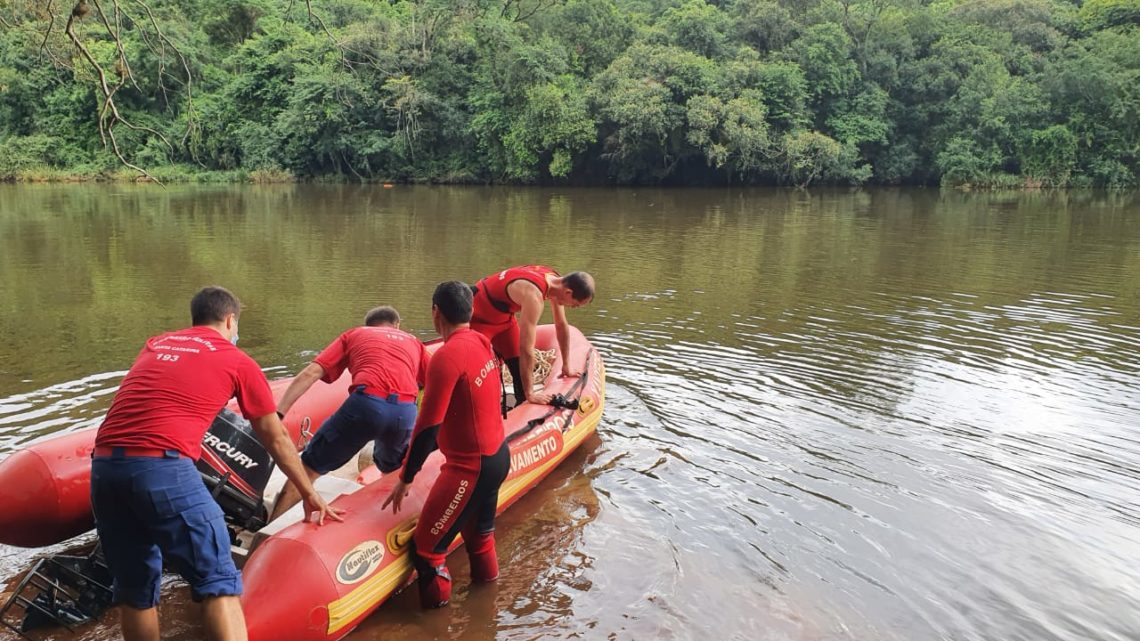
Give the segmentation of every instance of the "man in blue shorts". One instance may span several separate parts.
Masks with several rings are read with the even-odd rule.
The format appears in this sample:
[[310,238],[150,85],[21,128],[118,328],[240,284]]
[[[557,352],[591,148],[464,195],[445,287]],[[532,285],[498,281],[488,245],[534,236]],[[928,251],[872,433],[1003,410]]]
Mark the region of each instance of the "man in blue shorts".
[[[382,473],[389,473],[401,467],[416,417],[416,396],[423,383],[428,359],[425,346],[415,336],[400,330],[400,316],[395,308],[384,306],[368,311],[363,325],[344,332],[299,373],[282,397],[277,409],[283,418],[297,400],[319,379],[332,384],[347,368],[352,376],[349,396],[337,411],[324,422],[300,457],[309,479],[313,480],[346,464],[369,442],[373,442],[372,460]],[[286,483],[275,503],[270,520],[277,518],[301,499],[294,484]]]
[[338,513],[327,506],[308,481],[291,439],[275,412],[275,404],[267,380],[255,361],[236,347],[241,304],[233,294],[221,287],[206,287],[191,300],[192,327],[148,339],[119,388],[96,437],[92,463],[91,498],[98,533],[113,580],[113,598],[120,607],[123,637],[128,641],[158,641],[159,631],[157,609],[164,560],[190,584],[192,599],[203,603],[207,636],[212,639],[241,641],[248,638],[239,598],[243,584],[230,554],[230,539],[221,510],[204,485],[193,461],[200,456],[202,439],[218,411],[235,395],[241,410],[283,473],[300,487],[308,514],[316,512],[319,524],[327,517],[340,521]]

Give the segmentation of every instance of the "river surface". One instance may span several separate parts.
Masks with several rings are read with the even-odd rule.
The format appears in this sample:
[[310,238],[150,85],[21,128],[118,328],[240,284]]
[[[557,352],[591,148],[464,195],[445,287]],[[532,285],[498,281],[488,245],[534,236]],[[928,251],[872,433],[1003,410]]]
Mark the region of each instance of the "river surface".
[[[1140,196],[1074,193],[970,194],[932,190],[590,190],[321,186],[242,187],[0,186],[0,457],[51,434],[97,425],[122,374],[147,336],[188,324],[188,299],[201,285],[224,284],[244,299],[240,344],[274,376],[294,374],[323,346],[377,303],[398,306],[406,329],[431,337],[429,293],[439,280],[477,278],[513,264],[538,262],[595,273],[600,291],[593,305],[568,314],[602,352],[608,369],[608,403],[597,436],[499,521],[500,583],[469,590],[464,555],[451,560],[458,593],[449,609],[421,614],[408,592],[386,603],[349,640],[468,639],[1074,640],[1135,641],[1140,629]],[[184,587],[170,581],[161,610],[167,639],[196,639],[202,632]],[[37,553],[0,547],[0,576],[13,575]],[[46,638],[111,639],[117,632],[110,616],[73,637],[62,631]]]

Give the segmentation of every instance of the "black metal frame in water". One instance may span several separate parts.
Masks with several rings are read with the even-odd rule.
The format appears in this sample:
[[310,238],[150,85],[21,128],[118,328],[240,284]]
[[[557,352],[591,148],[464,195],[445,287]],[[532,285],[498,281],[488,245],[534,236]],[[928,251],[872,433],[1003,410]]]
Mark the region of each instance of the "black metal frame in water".
[[[74,633],[74,627],[92,621],[108,608],[112,603],[111,574],[102,556],[100,545],[96,544],[84,555],[61,554],[40,558],[20,580],[12,594],[0,610],[0,624],[30,641],[26,633],[34,629],[52,625],[61,625]],[[14,607],[23,610],[18,625],[10,620]]]

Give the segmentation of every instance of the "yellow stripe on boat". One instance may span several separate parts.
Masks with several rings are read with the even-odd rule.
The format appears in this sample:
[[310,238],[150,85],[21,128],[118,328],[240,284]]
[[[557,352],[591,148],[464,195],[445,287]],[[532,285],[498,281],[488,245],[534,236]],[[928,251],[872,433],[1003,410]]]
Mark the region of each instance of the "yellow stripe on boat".
[[413,569],[408,555],[404,554],[383,570],[363,583],[348,594],[328,605],[328,613],[329,617],[328,634],[332,635],[346,627],[377,604],[379,600],[399,586]]

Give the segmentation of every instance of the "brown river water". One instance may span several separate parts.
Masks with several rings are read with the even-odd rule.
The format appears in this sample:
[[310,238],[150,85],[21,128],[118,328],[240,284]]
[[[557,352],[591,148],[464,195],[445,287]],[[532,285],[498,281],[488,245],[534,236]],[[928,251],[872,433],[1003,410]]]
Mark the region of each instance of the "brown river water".
[[[598,300],[569,315],[603,353],[608,372],[608,403],[597,436],[498,521],[502,578],[497,585],[470,590],[463,554],[452,559],[457,596],[443,611],[420,613],[407,592],[386,603],[349,640],[453,639],[1094,640],[1140,639],[1140,195],[1081,193],[971,194],[933,190],[600,190],[323,186],[226,187],[0,186],[0,459],[34,440],[98,424],[120,378],[147,336],[188,324],[188,299],[202,284],[224,284],[244,299],[240,344],[275,377],[295,373],[325,344],[378,303],[398,306],[406,328],[430,338],[429,292],[440,279],[472,280],[512,264],[538,262],[595,273]],[[161,611],[166,639],[197,639],[202,632],[184,587],[170,579]],[[115,639],[113,614],[73,636],[60,629],[37,639]],[[0,576],[11,577],[43,551],[0,547]]]

